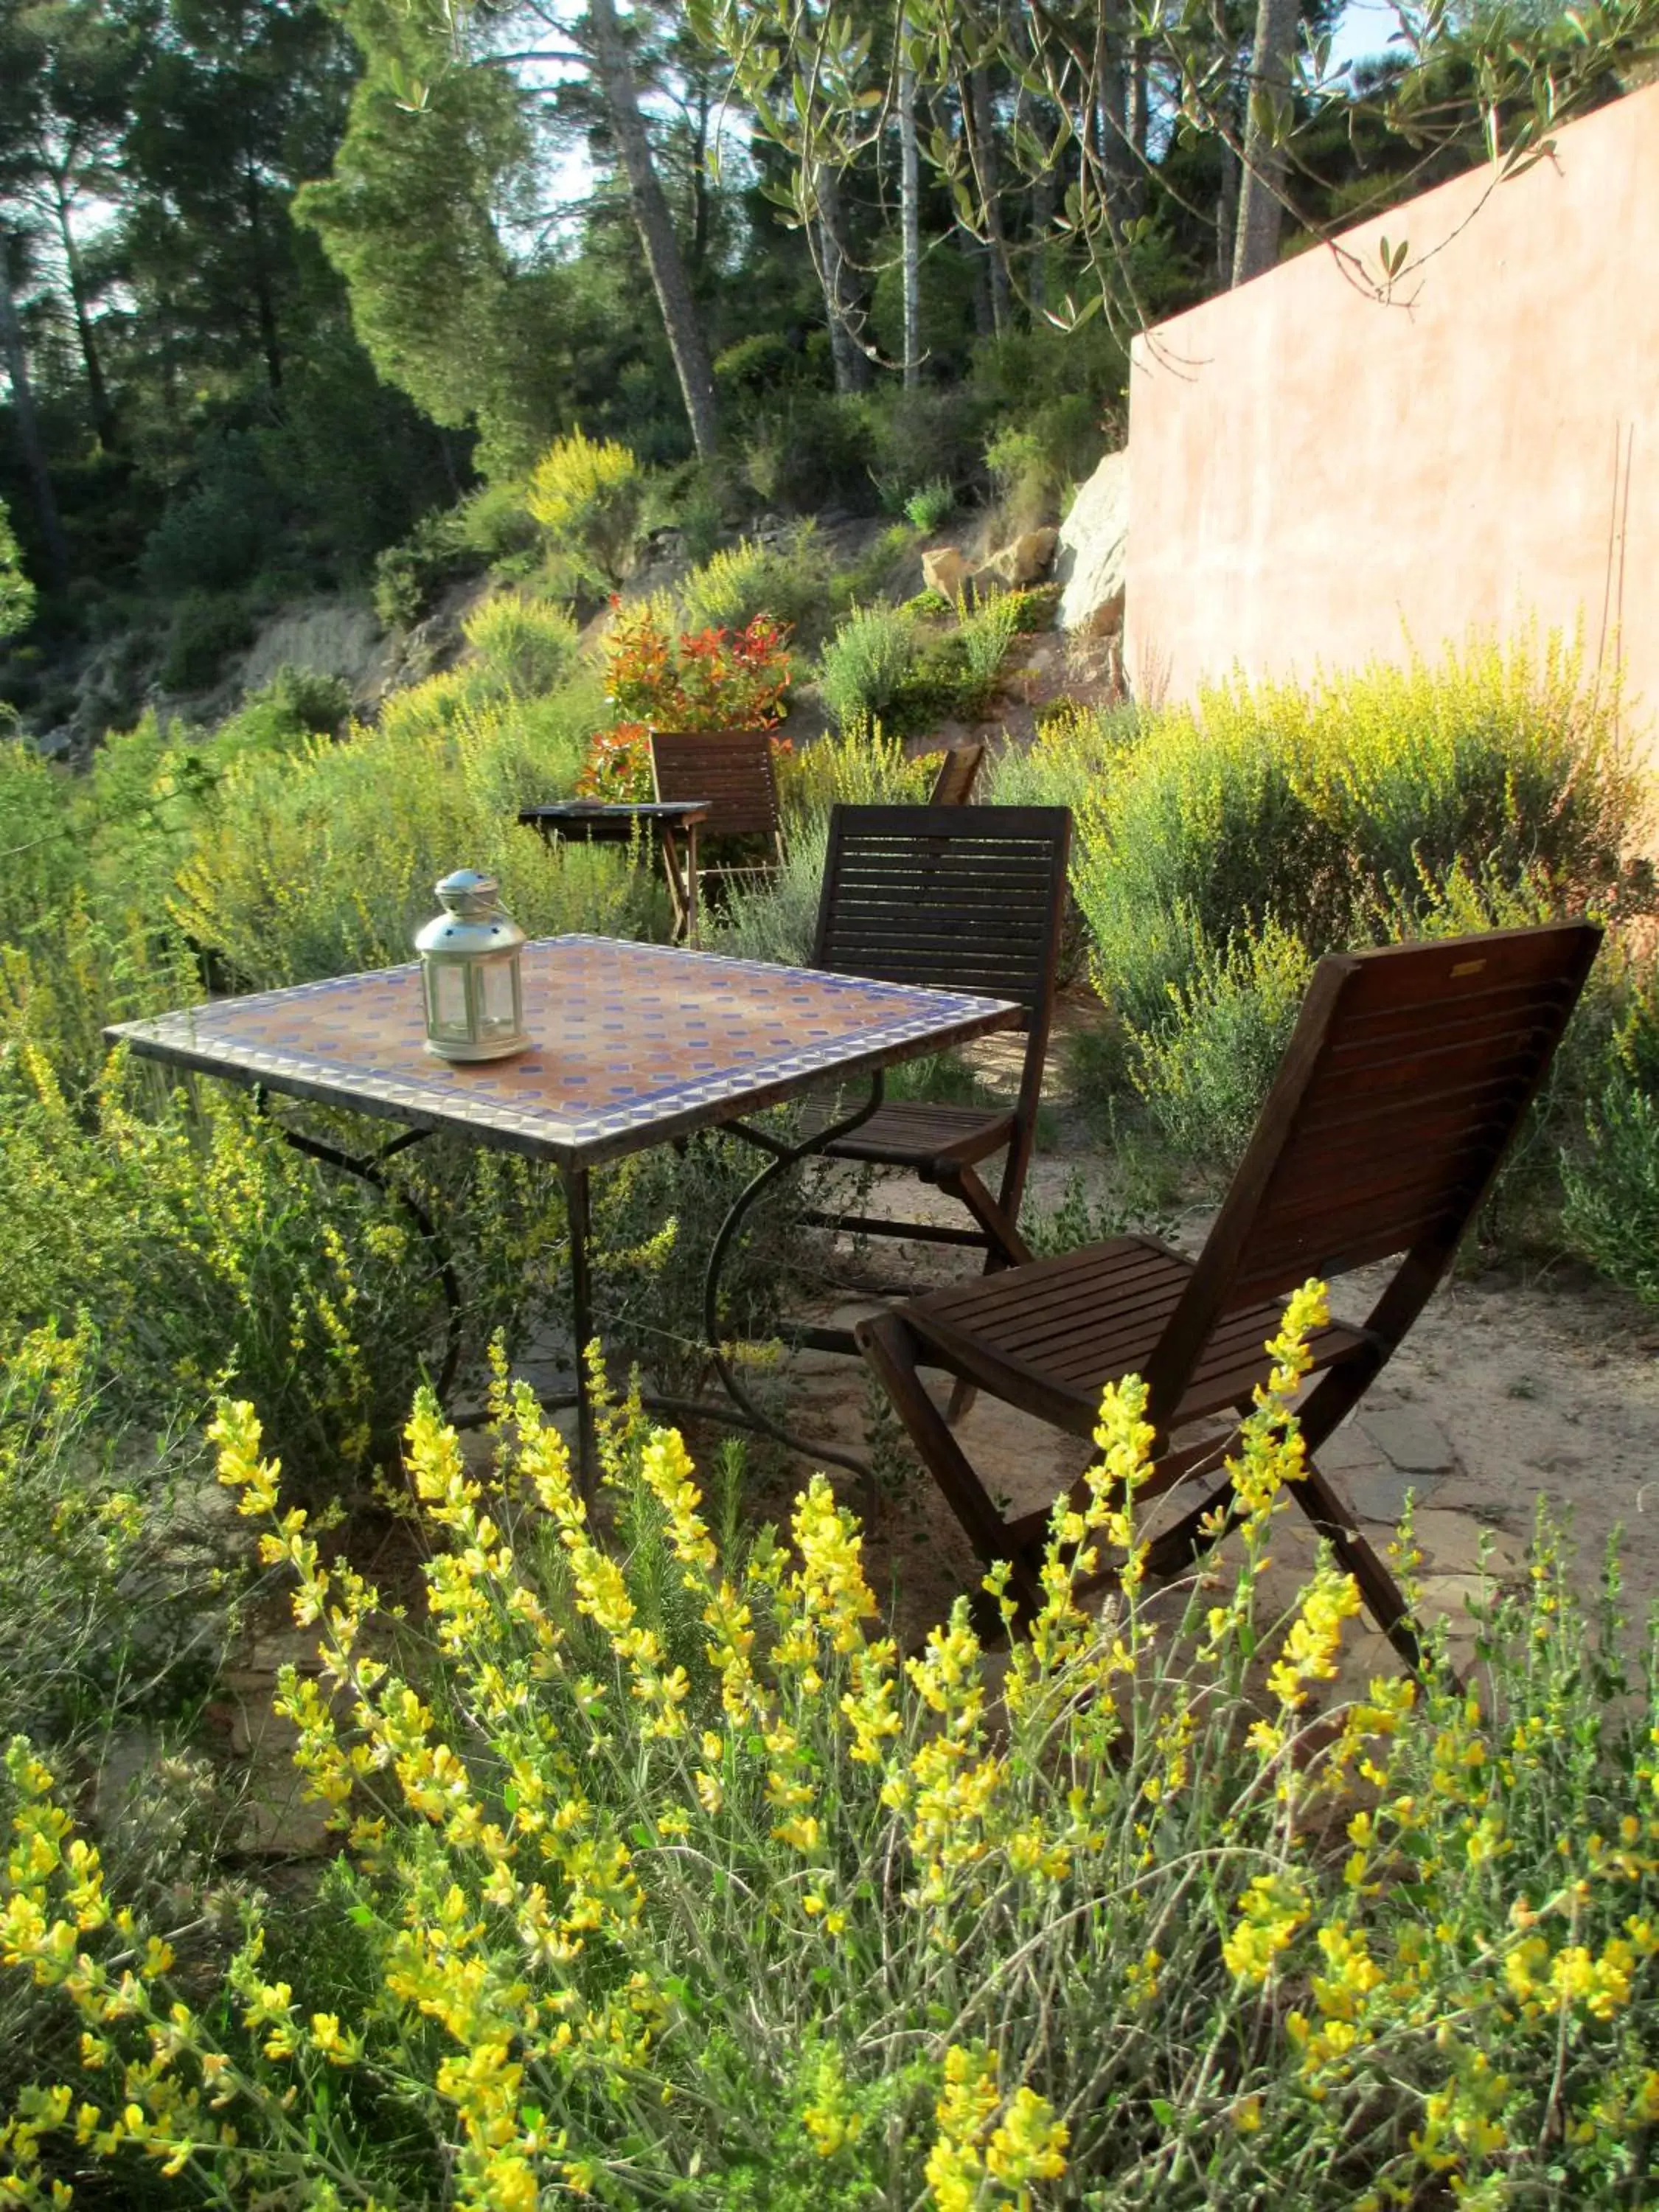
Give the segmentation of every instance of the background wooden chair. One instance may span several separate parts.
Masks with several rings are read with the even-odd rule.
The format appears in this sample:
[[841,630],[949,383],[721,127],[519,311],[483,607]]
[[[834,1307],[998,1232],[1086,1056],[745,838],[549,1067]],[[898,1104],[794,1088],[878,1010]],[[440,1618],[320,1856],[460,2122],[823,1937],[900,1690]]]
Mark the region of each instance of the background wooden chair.
[[[1219,1462],[1231,1443],[1176,1441],[1182,1428],[1228,1411],[1246,1412],[1269,1366],[1263,1348],[1293,1287],[1401,1256],[1363,1328],[1332,1322],[1310,1345],[1318,1379],[1298,1410],[1310,1460],[1293,1495],[1356,1581],[1375,1618],[1413,1667],[1421,1657],[1402,1595],[1313,1456],[1379,1374],[1446,1272],[1547,1068],[1596,953],[1598,927],[1567,923],[1324,958],[1318,965],[1280,1069],[1221,1211],[1195,1263],[1149,1237],[1125,1237],[918,1298],[860,1326],[856,1335],[921,1455],[983,1559],[1012,1559],[1022,1604],[1039,1601],[1036,1575],[1048,1525],[1046,1510],[1006,1521],[919,1378],[920,1365],[939,1367],[1060,1429],[1090,1437],[1103,1385],[1134,1371],[1148,1383],[1156,1462],[1143,1501]],[[1177,1571],[1213,1537],[1231,1502],[1224,1482],[1153,1544],[1148,1567],[1160,1575]]]
[[945,749],[927,803],[931,806],[969,805],[988,749],[984,741],[976,741]]
[[[829,1146],[825,1158],[907,1170],[961,1201],[972,1225],[818,1213],[818,1222],[849,1231],[980,1249],[992,1267],[1030,1259],[1017,1222],[1030,1155],[1050,1027],[1072,821],[1066,808],[840,806],[833,808],[811,963],[819,968],[905,984],[978,993],[1018,1003],[1025,1045],[1018,1094],[1012,1106],[969,1107],[901,1100],[889,1102],[852,1134]],[[977,1170],[1000,1152],[1006,1157],[994,1197]],[[838,1334],[837,1349],[856,1349],[851,1334]]]
[[[660,801],[705,801],[709,810],[697,836],[683,848],[671,832],[664,835],[664,855],[678,933],[698,943],[702,888],[711,881],[754,882],[773,875],[782,862],[784,847],[770,732],[759,729],[709,733],[653,731],[650,740],[656,798]],[[741,840],[760,848],[759,857],[738,860],[725,851],[709,860],[704,848],[709,841]]]

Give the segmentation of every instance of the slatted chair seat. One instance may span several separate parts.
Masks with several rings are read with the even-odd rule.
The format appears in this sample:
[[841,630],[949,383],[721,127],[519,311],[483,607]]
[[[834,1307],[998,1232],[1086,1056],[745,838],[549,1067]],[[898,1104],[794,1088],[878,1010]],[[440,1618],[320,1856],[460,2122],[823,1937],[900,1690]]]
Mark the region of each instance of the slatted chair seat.
[[[1092,1435],[1104,1386],[1145,1369],[1193,1275],[1194,1262],[1150,1237],[1127,1237],[922,1296],[905,1305],[906,1320],[920,1338],[950,1357],[951,1365],[1000,1396],[1017,1388],[1051,1425],[1085,1437]],[[1238,1405],[1262,1374],[1261,1346],[1279,1327],[1280,1308],[1266,1302],[1230,1313],[1213,1332],[1167,1423],[1171,1432]],[[1336,1321],[1309,1342],[1316,1372],[1365,1346],[1367,1333]]]
[[[896,983],[979,994],[1014,1001],[1021,1007],[1026,1048],[1014,1105],[978,1109],[896,1100],[825,1153],[832,1159],[908,1170],[958,1199],[974,1225],[959,1227],[886,1217],[819,1216],[855,1232],[978,1247],[994,1267],[1031,1257],[1017,1227],[1044,1069],[1066,880],[1071,816],[1066,809],[955,806],[836,806],[832,812],[811,964],[820,968]],[[995,1196],[974,1170],[1000,1151],[1006,1156]]]
[[1047,1512],[1006,1521],[919,1377],[931,1365],[1073,1434],[1090,1435],[1102,1388],[1133,1372],[1146,1380],[1155,1459],[1143,1498],[1205,1473],[1200,1500],[1151,1547],[1149,1569],[1167,1573],[1187,1563],[1226,1525],[1237,1501],[1216,1473],[1237,1437],[1182,1441],[1180,1431],[1207,1416],[1247,1409],[1271,1366],[1265,1347],[1289,1294],[1301,1284],[1393,1261],[1388,1283],[1361,1328],[1334,1323],[1310,1344],[1317,1379],[1297,1408],[1308,1458],[1291,1493],[1354,1577],[1366,1605],[1411,1665],[1421,1663],[1419,1641],[1399,1589],[1317,1462],[1317,1451],[1361,1401],[1447,1272],[1547,1072],[1594,959],[1601,933],[1588,923],[1566,923],[1327,957],[1319,963],[1273,1089],[1201,1255],[1191,1262],[1149,1238],[1121,1238],[919,1297],[860,1325],[857,1338],[920,1453],[983,1559],[1009,1559],[1021,1604],[1036,1606]]
[[[1004,1148],[1015,1135],[1018,1119],[1013,1111],[994,1111],[907,1101],[886,1103],[852,1134],[833,1145],[831,1156],[844,1160],[908,1167],[920,1171],[936,1160],[965,1165],[975,1164]],[[805,1129],[823,1126],[833,1115],[836,1094],[811,1097],[802,1117]]]

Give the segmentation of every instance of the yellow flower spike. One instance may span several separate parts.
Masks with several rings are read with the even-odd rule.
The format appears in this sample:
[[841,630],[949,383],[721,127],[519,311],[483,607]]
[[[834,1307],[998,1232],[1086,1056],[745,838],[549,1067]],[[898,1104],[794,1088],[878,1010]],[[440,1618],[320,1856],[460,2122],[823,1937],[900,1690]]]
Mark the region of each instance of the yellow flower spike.
[[992,2133],[984,2159],[988,2173],[1007,2187],[1023,2191],[1031,2182],[1057,2179],[1066,2172],[1065,2149],[1069,2139],[1069,2130],[1056,2118],[1048,2101],[1024,2085],[1011,2099],[1003,2118]]
[[1239,1923],[1223,1943],[1223,1956],[1230,1972],[1241,1980],[1263,1984],[1273,1971],[1279,1955],[1286,1949],[1309,1916],[1310,1900],[1300,1882],[1286,1875],[1275,1874],[1255,1875],[1238,1903]]
[[641,1454],[641,1476],[665,1513],[669,1543],[685,1571],[684,1578],[687,1588],[702,1589],[718,1565],[717,1550],[697,1510],[702,1502],[683,1438],[678,1430],[654,1430]]

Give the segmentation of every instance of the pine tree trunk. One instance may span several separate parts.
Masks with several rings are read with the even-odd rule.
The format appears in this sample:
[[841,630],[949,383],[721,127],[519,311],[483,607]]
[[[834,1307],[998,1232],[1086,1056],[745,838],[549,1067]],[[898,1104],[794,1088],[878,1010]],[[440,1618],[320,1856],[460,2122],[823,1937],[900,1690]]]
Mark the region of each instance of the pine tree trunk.
[[0,359],[3,359],[10,386],[11,410],[25,468],[29,477],[50,574],[54,586],[63,590],[69,580],[69,556],[50,471],[40,429],[7,258],[9,239],[0,230]]
[[[1046,268],[1047,239],[1056,204],[1054,169],[1046,165],[1031,176],[1027,206],[1028,235],[1024,242],[1029,271],[1025,292],[1034,314],[1041,316],[1047,302]],[[1034,55],[1027,11],[1020,0],[1002,0],[1002,31],[1019,64],[1030,64]],[[1038,122],[1038,106],[1022,73],[1018,73],[1012,131],[1017,148],[1024,146],[1030,137],[1047,125]],[[1017,167],[1025,167],[1025,156],[1017,155]]]
[[607,116],[622,156],[633,212],[655,291],[698,456],[710,459],[715,449],[718,427],[715,391],[711,364],[667,203],[656,172],[629,61],[612,0],[589,0],[594,62]]
[[698,78],[690,171],[692,222],[690,261],[692,276],[701,280],[706,270],[711,232],[711,208],[707,161],[710,100],[707,79]]
[[265,234],[262,187],[252,154],[246,159],[244,174],[244,201],[252,253],[252,279],[256,318],[268,384],[273,395],[281,396],[283,379],[283,359]]
[[[901,208],[903,337],[902,381],[908,390],[919,386],[921,355],[920,294],[920,163],[915,116],[916,76],[908,59],[901,59],[898,76],[898,116],[901,147]],[[899,33],[902,43],[907,37],[908,27],[901,15]]]
[[832,164],[820,160],[814,171],[812,183],[817,213],[818,258],[837,392],[857,392],[868,389],[872,380],[869,360],[859,337],[860,310],[842,222],[838,176]]
[[1298,17],[1297,0],[1258,0],[1244,143],[1244,163],[1231,273],[1231,284],[1239,285],[1275,265],[1283,212],[1280,194],[1286,167],[1285,151],[1262,126],[1261,107],[1269,109],[1289,93]]
[[995,139],[988,70],[982,66],[969,72],[969,110],[972,129],[971,149],[982,204],[993,329],[998,335],[1007,328],[1011,318],[1012,292],[1001,209],[1000,163]]
[[1239,162],[1231,145],[1224,139],[1219,143],[1221,173],[1218,193],[1215,220],[1216,234],[1215,274],[1218,283],[1224,287],[1231,283],[1237,228],[1239,188]]
[[118,427],[103,374],[101,360],[91,318],[84,274],[62,177],[52,177],[55,216],[67,272],[78,342],[87,380],[89,409],[96,437],[106,452],[112,452],[118,441]]
[[1112,0],[1097,0],[1095,77],[1097,106],[1095,129],[1108,212],[1114,234],[1126,215],[1129,74],[1123,26]]

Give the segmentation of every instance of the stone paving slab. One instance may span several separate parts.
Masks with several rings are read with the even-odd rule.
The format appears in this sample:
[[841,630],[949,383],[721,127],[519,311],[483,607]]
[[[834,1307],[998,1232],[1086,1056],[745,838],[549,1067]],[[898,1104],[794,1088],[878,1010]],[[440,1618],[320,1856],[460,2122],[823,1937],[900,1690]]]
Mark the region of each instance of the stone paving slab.
[[1403,1473],[1437,1474],[1450,1472],[1455,1457],[1445,1432],[1436,1421],[1415,1407],[1401,1406],[1394,1408],[1363,1411],[1358,1417],[1358,1425],[1395,1468]]

